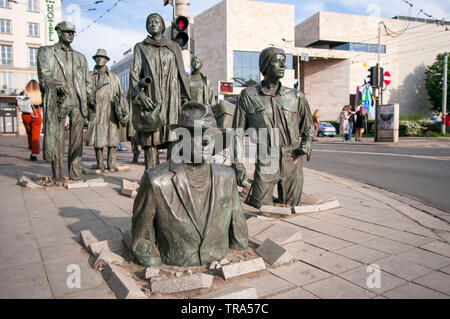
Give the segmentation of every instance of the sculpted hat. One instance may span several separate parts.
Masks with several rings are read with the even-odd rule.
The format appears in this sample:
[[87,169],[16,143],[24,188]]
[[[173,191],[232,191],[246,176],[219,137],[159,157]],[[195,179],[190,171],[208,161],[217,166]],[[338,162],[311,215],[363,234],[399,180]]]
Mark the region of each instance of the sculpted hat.
[[96,53],[93,57],[94,60],[97,57],[105,57],[109,62],[110,58],[107,55],[107,54],[105,49],[98,49]]
[[210,105],[206,105],[196,102],[187,102],[181,108],[177,124],[173,124],[169,125],[169,129],[175,129],[179,127],[189,128],[194,129],[192,128],[198,127],[204,129],[224,130],[217,127],[216,121]]
[[75,25],[67,21],[63,21],[61,22],[60,22],[55,26],[55,30],[67,31],[76,32],[75,29]]
[[285,53],[283,49],[272,47],[268,47],[261,52],[259,58],[259,65],[260,71],[263,75],[264,74],[269,64],[271,58],[277,54],[281,54],[285,56]]

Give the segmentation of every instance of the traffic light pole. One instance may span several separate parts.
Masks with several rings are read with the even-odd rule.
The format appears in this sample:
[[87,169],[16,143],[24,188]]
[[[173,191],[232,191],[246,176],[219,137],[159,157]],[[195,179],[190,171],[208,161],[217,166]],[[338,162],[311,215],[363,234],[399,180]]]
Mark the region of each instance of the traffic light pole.
[[447,53],[444,57],[444,71],[443,82],[442,103],[442,116],[443,122],[441,128],[443,134],[447,133],[446,132],[446,124],[447,116],[446,118],[447,108],[447,87],[448,67],[448,55]]
[[376,87],[374,87],[374,91],[376,99],[375,120],[375,130],[374,141],[377,142],[379,141],[378,130],[379,124],[378,122],[380,110],[380,106],[382,103],[382,83],[380,89],[380,80],[381,76],[380,75],[381,53],[381,26],[382,22],[378,22],[378,61],[376,66],[377,70],[377,72]]
[[[190,21],[189,15],[190,17],[190,0],[173,0],[173,20],[174,22],[177,17],[183,16],[187,17]],[[182,49],[182,55],[186,73],[190,73],[191,66],[190,47],[190,41],[188,40],[186,47],[186,48]],[[190,27],[188,27],[187,32],[189,36],[189,33]]]

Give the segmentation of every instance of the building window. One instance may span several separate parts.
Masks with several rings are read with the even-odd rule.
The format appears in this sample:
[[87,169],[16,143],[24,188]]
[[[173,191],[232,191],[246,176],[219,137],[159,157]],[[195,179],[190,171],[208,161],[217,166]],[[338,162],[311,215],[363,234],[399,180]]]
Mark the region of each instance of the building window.
[[40,81],[38,79],[38,75],[36,74],[29,74],[29,78],[30,82],[32,80]]
[[27,7],[28,11],[37,12],[39,12],[38,1],[39,0],[28,0],[28,5]]
[[29,66],[32,67],[37,67],[37,48],[29,48]]
[[1,19],[0,20],[0,33],[11,33],[11,20]]
[[12,46],[10,45],[0,45],[0,65],[12,66]]
[[0,7],[5,8],[10,8],[10,4],[8,0],[0,0]]
[[[364,52],[377,53],[378,51],[378,46],[377,44],[357,43],[347,43],[333,47],[330,47],[330,49],[338,50],[355,51]],[[386,45],[381,45],[381,53],[386,53]]]
[[13,77],[12,73],[2,73],[4,72],[0,73],[1,77],[0,79],[1,81],[1,85],[0,89],[3,89],[11,91],[13,87]]
[[39,37],[39,24],[35,23],[28,23],[28,36]]
[[126,92],[128,91],[129,83],[129,73],[125,73],[121,74],[121,82],[123,90]]

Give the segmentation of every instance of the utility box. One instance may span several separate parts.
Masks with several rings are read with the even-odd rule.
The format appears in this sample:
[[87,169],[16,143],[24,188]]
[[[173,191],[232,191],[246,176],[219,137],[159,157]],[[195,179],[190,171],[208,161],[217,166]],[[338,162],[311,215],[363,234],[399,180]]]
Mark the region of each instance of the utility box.
[[377,125],[375,133],[375,142],[398,142],[399,136],[399,104],[387,104],[385,105],[380,105],[377,114]]

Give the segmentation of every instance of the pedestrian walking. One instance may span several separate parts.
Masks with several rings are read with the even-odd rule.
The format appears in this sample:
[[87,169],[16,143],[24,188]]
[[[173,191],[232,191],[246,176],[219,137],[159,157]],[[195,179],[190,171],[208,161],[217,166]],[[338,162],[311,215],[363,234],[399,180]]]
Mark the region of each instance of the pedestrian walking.
[[348,137],[348,141],[351,142],[352,142],[352,134],[354,126],[355,116],[356,112],[353,110],[351,105],[347,105],[347,112],[349,116],[348,123],[349,121]]
[[339,115],[338,120],[339,118],[340,128],[340,133],[342,141],[347,141],[348,139],[348,133],[349,125],[348,118],[347,105],[343,107],[342,110]]
[[30,157],[30,161],[38,161],[37,155],[40,154],[40,134],[41,130],[42,118],[40,108],[42,104],[42,100],[40,88],[38,82],[35,80],[31,80],[26,84],[25,89],[25,95],[29,97],[31,102],[32,108],[32,113],[27,113],[23,112],[22,117],[23,123],[25,127],[28,140],[28,147],[31,152]]
[[362,106],[360,106],[360,107],[356,114],[356,121],[355,125],[356,129],[356,140],[357,142],[361,142],[362,140],[362,135],[367,129],[367,124],[366,115]]
[[319,118],[319,111],[320,110],[316,109],[313,114],[313,121],[315,129],[315,132],[313,141],[318,141],[317,136],[320,123]]

